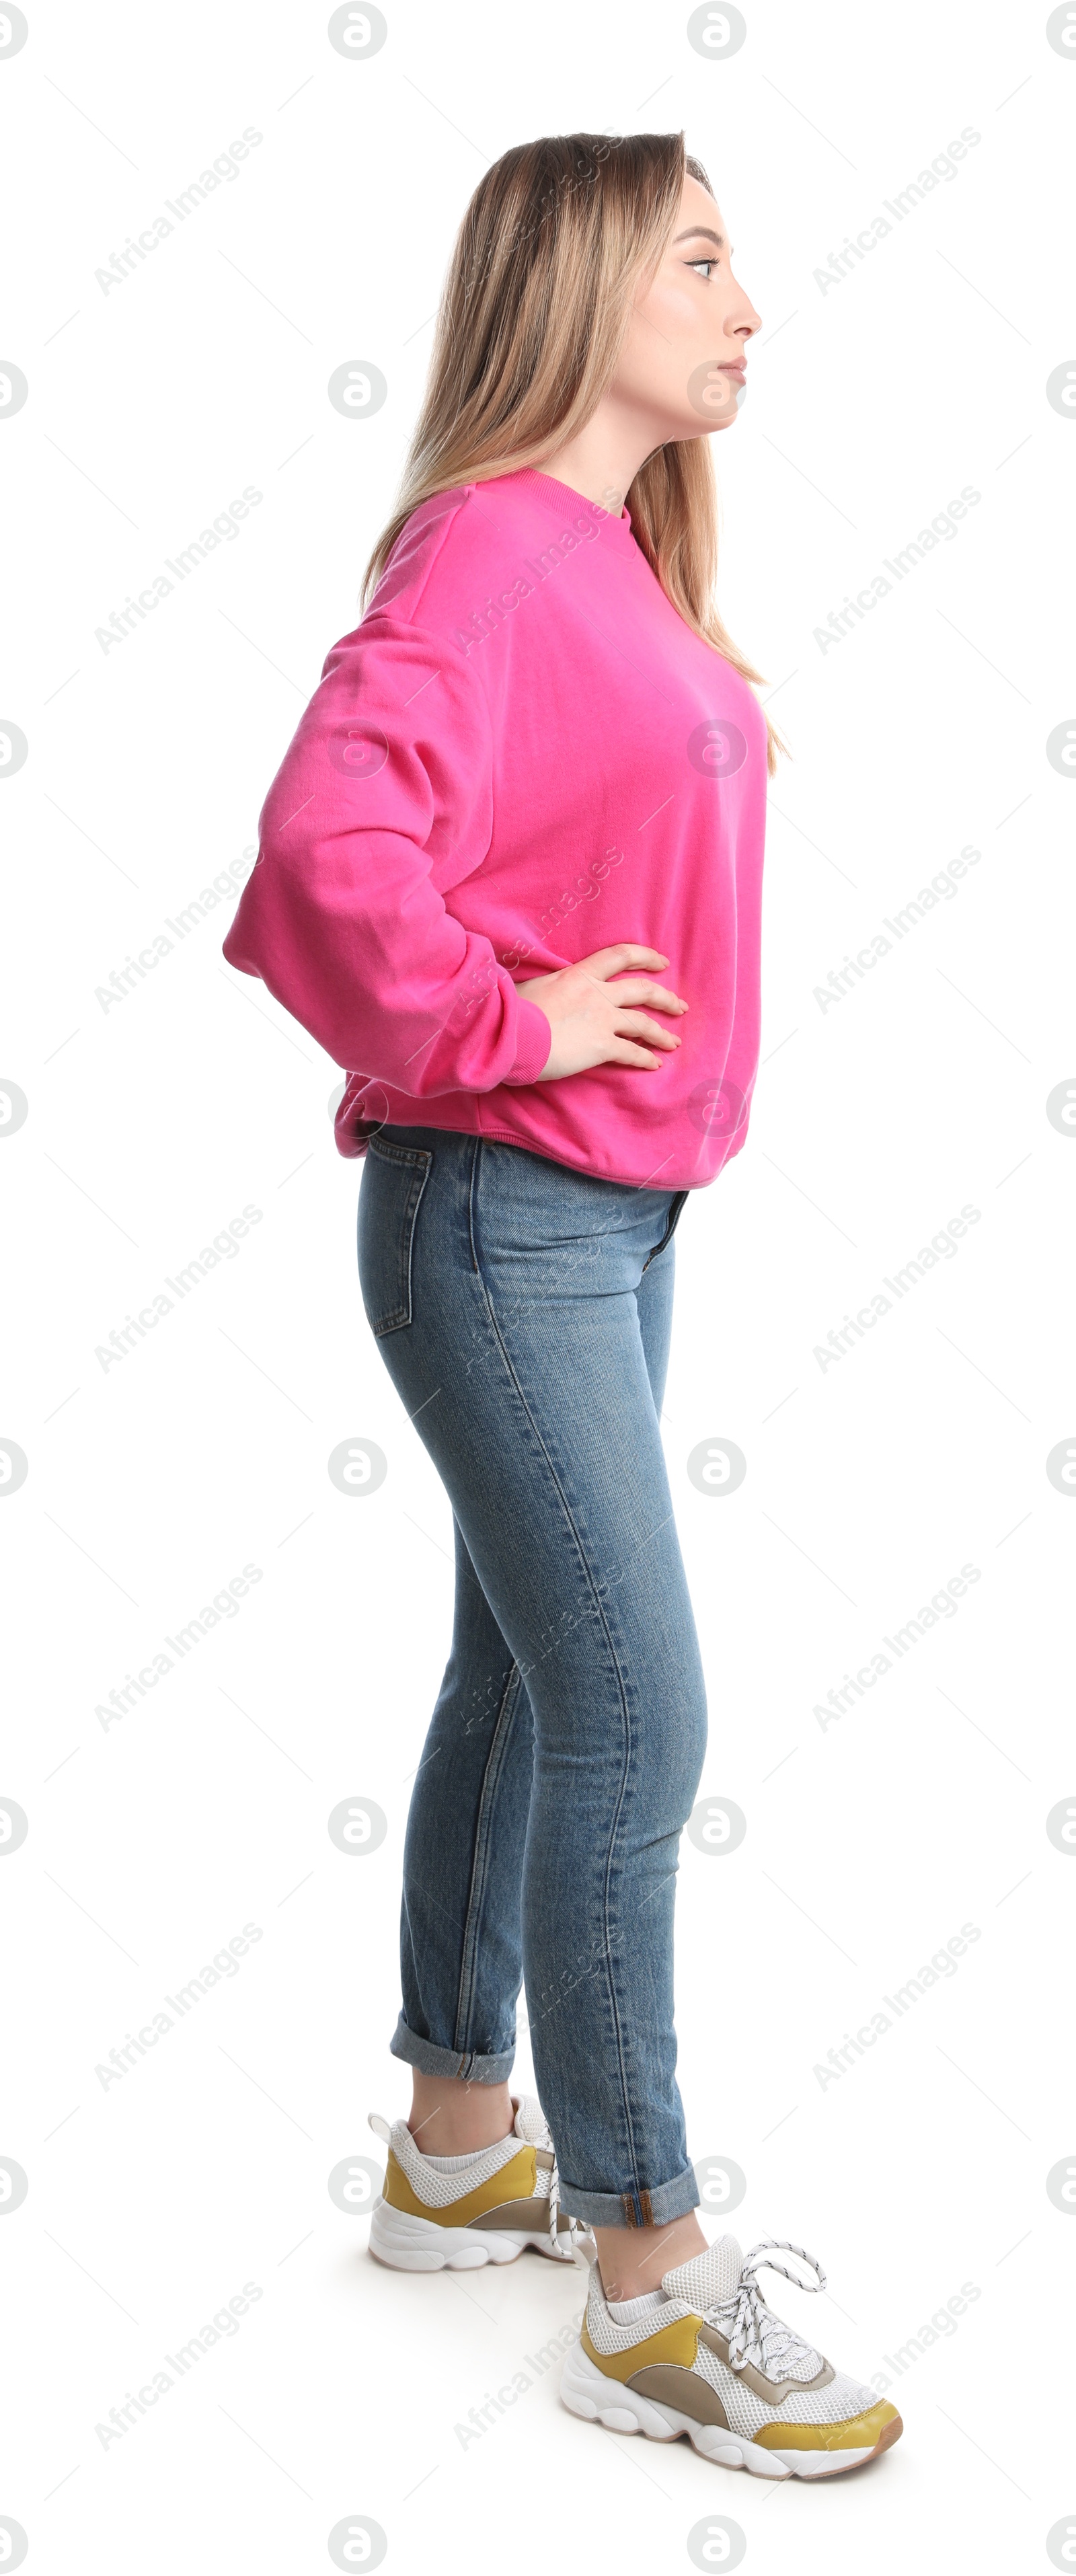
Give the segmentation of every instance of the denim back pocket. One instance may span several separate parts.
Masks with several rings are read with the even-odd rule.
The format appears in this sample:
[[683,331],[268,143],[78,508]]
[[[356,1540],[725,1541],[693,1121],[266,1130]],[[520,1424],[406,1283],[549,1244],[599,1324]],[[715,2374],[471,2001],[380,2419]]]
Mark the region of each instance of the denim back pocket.
[[360,1284],[366,1316],[375,1336],[381,1337],[412,1322],[412,1248],[418,1208],[434,1159],[430,1150],[396,1144],[383,1134],[369,1142],[359,1198],[358,1249]]

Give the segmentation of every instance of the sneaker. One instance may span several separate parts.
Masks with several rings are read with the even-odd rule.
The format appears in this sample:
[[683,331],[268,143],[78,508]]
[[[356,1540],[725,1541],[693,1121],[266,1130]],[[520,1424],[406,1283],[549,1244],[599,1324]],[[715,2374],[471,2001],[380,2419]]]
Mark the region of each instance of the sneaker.
[[661,2290],[610,2306],[603,2294],[595,2263],[581,2337],[567,2355],[560,2394],[569,2411],[619,2432],[637,2432],[667,2442],[685,2435],[703,2458],[771,2479],[830,2476],[861,2465],[897,2440],[904,2428],[897,2410],[863,2383],[842,2373],[766,2307],[757,2286],[757,2270],[766,2267],[797,2278],[772,2260],[771,2247],[796,2253],[817,2272],[817,2281],[795,2283],[812,2291],[825,2289],[825,2276],[813,2257],[783,2240],[764,2240],[744,2258],[734,2237],[725,2234],[716,2244],[664,2276]]
[[373,2209],[369,2251],[389,2266],[414,2271],[472,2268],[515,2260],[527,2246],[555,2259],[573,2261],[576,2248],[594,2253],[593,2238],[560,2209],[558,2173],[549,2130],[537,2099],[514,2096],[514,2129],[503,2141],[470,2155],[439,2159],[421,2154],[404,2119],[390,2125],[377,2114],[369,2114],[369,2126],[389,2149],[383,2192]]

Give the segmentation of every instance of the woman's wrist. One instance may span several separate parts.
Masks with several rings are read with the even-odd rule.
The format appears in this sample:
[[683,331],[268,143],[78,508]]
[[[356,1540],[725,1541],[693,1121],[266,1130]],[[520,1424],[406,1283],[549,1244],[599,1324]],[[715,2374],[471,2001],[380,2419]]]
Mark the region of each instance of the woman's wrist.
[[527,1085],[539,1079],[551,1055],[553,1043],[552,1027],[544,1011],[517,991],[517,1018],[516,1055],[511,1071],[503,1078],[508,1084]]

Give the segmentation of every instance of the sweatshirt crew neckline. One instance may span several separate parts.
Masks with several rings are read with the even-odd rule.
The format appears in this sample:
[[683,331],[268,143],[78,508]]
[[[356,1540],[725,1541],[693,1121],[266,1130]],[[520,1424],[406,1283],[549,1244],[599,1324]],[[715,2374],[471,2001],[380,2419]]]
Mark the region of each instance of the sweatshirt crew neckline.
[[631,516],[626,506],[618,516],[561,481],[532,467],[519,468],[516,473],[495,479],[519,484],[532,493],[537,500],[545,501],[561,515],[568,504],[576,510],[583,509],[594,514],[615,533],[634,544]]

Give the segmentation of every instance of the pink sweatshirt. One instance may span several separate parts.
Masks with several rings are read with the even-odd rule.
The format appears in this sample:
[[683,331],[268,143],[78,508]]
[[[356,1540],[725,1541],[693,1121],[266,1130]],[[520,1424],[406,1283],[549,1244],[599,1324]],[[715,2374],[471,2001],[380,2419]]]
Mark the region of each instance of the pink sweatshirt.
[[[513,1143],[599,1177],[666,1190],[706,1185],[744,1142],[758,1057],[760,921],[766,778],[766,723],[750,687],[676,615],[635,541],[628,512],[615,518],[551,477],[526,469],[439,494],[408,519],[363,622],[335,646],[263,806],[258,857],[223,948],[229,963],[259,978],[349,1076],[335,1131],[343,1155],[363,1154],[369,1134],[384,1124],[441,1127]],[[548,1020],[515,986],[621,940],[652,946],[670,960],[659,977],[691,1006],[665,1022],[683,1041],[654,1071],[616,1064],[540,1083],[551,1042]]]

